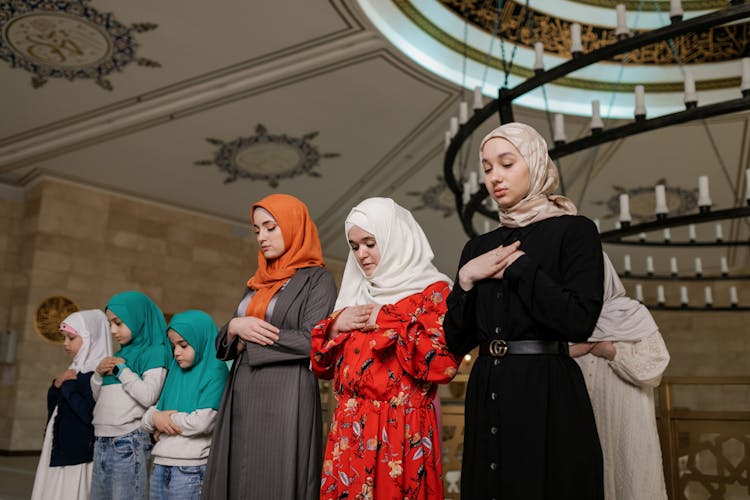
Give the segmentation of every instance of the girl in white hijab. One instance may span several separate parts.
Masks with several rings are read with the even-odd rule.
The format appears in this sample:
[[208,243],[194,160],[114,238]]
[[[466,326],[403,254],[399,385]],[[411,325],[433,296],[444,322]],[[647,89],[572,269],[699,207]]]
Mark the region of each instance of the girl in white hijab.
[[659,438],[656,425],[653,389],[658,386],[670,357],[657,325],[647,308],[639,302],[626,296],[626,292],[609,257],[605,254],[604,304],[594,332],[587,342],[571,345],[571,354],[581,367],[591,399],[599,432],[604,460],[605,498],[609,500],[667,500]]
[[338,401],[327,442],[321,485],[321,499],[356,498],[409,498],[413,500],[443,498],[438,429],[433,403],[438,383],[449,382],[456,373],[457,360],[445,347],[442,325],[451,280],[432,265],[433,253],[423,231],[408,211],[386,198],[370,198],[352,209],[345,223],[346,238],[351,247],[334,313],[315,327],[312,333],[312,369],[321,378],[334,379],[335,395]]
[[103,358],[112,354],[112,348],[108,322],[104,313],[99,310],[86,310],[71,314],[60,324],[60,331],[65,337],[64,345],[66,352],[74,358],[68,368],[56,377],[48,391],[48,420],[41,454],[33,487],[32,500],[52,500],[89,499],[91,486],[94,436],[94,430],[92,425],[94,401],[90,385],[90,379],[96,367]]

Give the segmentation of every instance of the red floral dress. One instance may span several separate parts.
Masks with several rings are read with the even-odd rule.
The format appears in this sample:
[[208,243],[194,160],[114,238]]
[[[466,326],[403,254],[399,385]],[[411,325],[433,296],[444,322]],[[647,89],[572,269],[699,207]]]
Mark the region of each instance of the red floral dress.
[[395,304],[382,306],[377,318],[378,330],[370,332],[353,331],[341,333],[332,340],[327,340],[327,332],[333,321],[331,317],[320,322],[312,331],[312,370],[321,378],[334,378],[334,391],[337,401],[326,448],[321,486],[321,499],[347,499],[410,500],[443,498],[441,458],[435,411],[432,402],[436,392],[436,383],[447,383],[455,376],[458,365],[456,358],[447,350],[442,327],[449,287],[446,282],[436,282],[420,293],[406,297]]

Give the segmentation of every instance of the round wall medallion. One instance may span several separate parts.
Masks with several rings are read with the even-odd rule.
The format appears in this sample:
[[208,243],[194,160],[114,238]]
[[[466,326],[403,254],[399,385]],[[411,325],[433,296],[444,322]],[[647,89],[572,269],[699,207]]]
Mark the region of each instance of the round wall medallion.
[[60,323],[69,315],[79,310],[78,306],[69,298],[62,296],[53,296],[46,299],[38,306],[34,320],[34,326],[37,333],[48,341],[59,343],[63,343],[64,337],[59,331]]
[[318,132],[312,132],[299,137],[292,137],[286,134],[270,134],[262,124],[257,124],[255,131],[255,135],[237,138],[229,142],[213,138],[205,139],[211,144],[219,147],[212,160],[201,160],[193,163],[200,166],[217,165],[219,170],[226,173],[225,183],[231,183],[239,178],[266,181],[274,188],[278,186],[280,180],[304,174],[315,177],[322,176],[313,169],[318,166],[321,158],[331,158],[338,157],[339,153],[320,153],[311,140],[318,136]]
[[159,63],[148,59],[136,57],[137,44],[134,39],[134,34],[156,29],[157,25],[150,23],[137,23],[127,27],[116,20],[112,13],[101,13],[89,5],[89,0],[54,1],[22,0],[0,1],[0,59],[7,61],[11,67],[24,69],[34,74],[31,84],[36,88],[45,84],[49,78],[64,78],[70,80],[81,78],[92,79],[103,88],[110,90],[114,88],[106,76],[115,71],[122,71],[124,67],[132,62],[142,66],[159,67]]

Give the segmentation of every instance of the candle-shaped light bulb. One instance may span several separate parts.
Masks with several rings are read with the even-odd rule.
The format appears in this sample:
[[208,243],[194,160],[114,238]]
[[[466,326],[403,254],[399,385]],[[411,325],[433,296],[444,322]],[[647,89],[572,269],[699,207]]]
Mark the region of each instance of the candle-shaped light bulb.
[[646,269],[647,273],[649,276],[653,276],[654,272],[654,266],[653,257],[651,256],[647,256],[646,261]]
[[627,13],[625,4],[616,4],[616,16],[617,22],[615,31],[615,35],[619,38],[629,35],[630,31],[628,28],[627,23],[626,15]]
[[554,117],[554,130],[553,139],[555,144],[564,143],[566,142],[566,139],[564,123],[564,115],[557,113]]
[[701,213],[707,212],[710,208],[711,204],[711,199],[709,191],[709,180],[708,176],[703,175],[698,177],[698,184],[699,190],[698,199],[698,203]]
[[695,273],[697,277],[701,277],[703,274],[702,260],[701,257],[695,257],[694,261],[695,265]]
[[628,276],[631,272],[631,256],[627,254],[624,257],[624,274]]
[[705,305],[707,307],[711,307],[713,303],[712,290],[710,286],[706,286],[704,289],[704,293]]
[[459,123],[463,125],[464,124],[468,121],[468,103],[465,101],[460,101],[459,104]]
[[469,175],[469,179],[468,179],[470,187],[470,192],[472,195],[479,191],[480,187],[478,180],[478,177],[477,172],[470,172]]
[[663,234],[664,242],[667,243],[671,242],[671,231],[668,227],[663,230]]
[[635,285],[635,297],[637,301],[642,302],[643,302],[644,298],[643,293],[643,289],[642,285],[639,283]]
[[665,294],[663,285],[658,285],[657,288],[657,302],[659,306],[663,306],[665,303]]
[[534,49],[535,57],[533,69],[537,72],[544,72],[544,42],[538,41],[534,43]]
[[629,197],[627,193],[623,193],[619,195],[620,215],[619,219],[621,223],[628,223],[631,221],[631,217],[629,205]]
[[729,291],[730,295],[730,303],[732,307],[737,307],[739,302],[738,299],[738,295],[736,286],[731,286]]
[[570,25],[571,41],[571,54],[575,57],[583,53],[583,49],[581,37],[581,25],[577,23],[573,23]]
[[591,104],[592,112],[592,118],[590,127],[592,131],[600,131],[604,125],[600,113],[600,100],[592,100]]
[[691,224],[688,226],[689,240],[693,244],[696,240],[696,228],[694,224]]
[[721,275],[725,277],[729,275],[729,271],[727,258],[723,255],[720,259],[720,263]]
[[450,120],[449,125],[449,129],[451,136],[451,137],[455,137],[458,131],[459,127],[459,122],[457,117],[451,117]]
[[680,289],[680,302],[682,307],[687,307],[689,303],[687,288],[686,286],[681,286]]
[[479,109],[483,108],[484,104],[483,99],[482,88],[479,86],[475,86],[473,93],[473,109]]
[[471,186],[469,182],[468,181],[463,183],[462,200],[463,204],[466,205],[470,201],[471,193]]
[[647,236],[645,232],[640,232],[638,236],[640,242],[645,242],[647,238]]
[[696,91],[695,80],[692,71],[688,68],[684,68],[684,102],[687,108],[691,108],[696,106],[698,100]]
[[642,85],[636,85],[634,89],[635,95],[635,109],[634,114],[637,119],[644,119],[646,115],[645,96],[645,87]]
[[683,11],[681,3],[681,0],[670,0],[670,18],[673,22],[681,20],[683,16]]
[[665,185],[660,184],[655,186],[655,210],[657,217],[663,218],[667,216],[668,210],[666,199],[666,192]]
[[723,228],[721,223],[717,223],[715,227],[716,241],[719,242],[723,241]]
[[677,261],[676,257],[670,257],[670,273],[673,277],[678,275],[678,270]]
[[750,204],[750,168],[749,168],[745,170],[746,195],[746,200],[749,206]]
[[746,57],[741,59],[741,83],[740,87],[742,95],[746,96],[750,95],[750,57]]

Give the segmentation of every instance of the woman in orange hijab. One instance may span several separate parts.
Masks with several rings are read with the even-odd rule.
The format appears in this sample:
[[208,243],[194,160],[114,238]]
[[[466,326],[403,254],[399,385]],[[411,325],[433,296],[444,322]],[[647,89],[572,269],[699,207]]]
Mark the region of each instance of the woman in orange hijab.
[[318,499],[321,468],[321,409],[317,381],[309,367],[312,327],[330,314],[336,299],[336,288],[332,276],[325,270],[317,229],[304,204],[292,195],[273,194],[252,205],[250,216],[259,247],[257,272],[248,280],[246,289],[233,317],[221,330],[217,339],[217,356],[224,360],[235,360],[219,411],[202,492],[203,499],[276,499],[281,500]]

